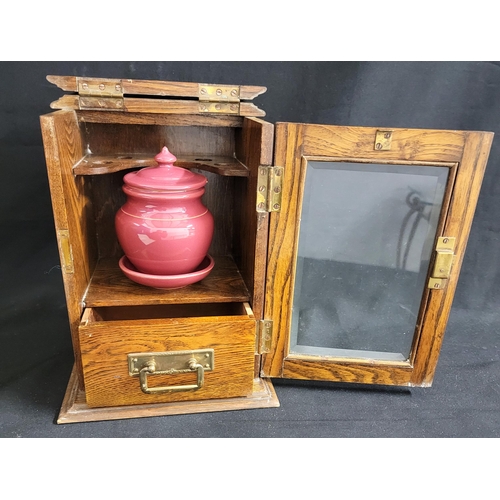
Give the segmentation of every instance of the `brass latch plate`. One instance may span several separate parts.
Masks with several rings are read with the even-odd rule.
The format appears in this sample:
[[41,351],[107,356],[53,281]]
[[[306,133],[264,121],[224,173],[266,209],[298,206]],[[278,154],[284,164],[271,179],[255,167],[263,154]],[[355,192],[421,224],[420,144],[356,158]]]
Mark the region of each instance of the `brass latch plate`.
[[259,169],[257,187],[257,212],[278,212],[281,210],[282,196],[282,189],[283,167],[265,166],[261,166]]
[[378,130],[376,133],[374,148],[376,150],[385,151],[391,149],[392,137],[392,131],[388,130]]
[[189,363],[193,359],[199,364],[203,366],[205,372],[214,370],[214,349],[202,349],[200,350],[162,352],[142,353],[136,353],[128,354],[128,367],[130,376],[139,376],[139,372],[150,363],[154,363],[156,367],[155,374],[159,375],[168,374],[186,373],[192,371],[189,367]]
[[428,288],[435,289],[441,289],[445,288],[447,281],[450,276],[454,258],[455,257],[454,252],[456,238],[443,236],[444,237],[439,237],[436,246],[436,255],[434,264],[428,284]]
[[270,320],[258,320],[257,323],[257,343],[258,341],[257,350],[257,354],[262,354],[270,352],[271,344],[272,340],[273,326],[273,322]]

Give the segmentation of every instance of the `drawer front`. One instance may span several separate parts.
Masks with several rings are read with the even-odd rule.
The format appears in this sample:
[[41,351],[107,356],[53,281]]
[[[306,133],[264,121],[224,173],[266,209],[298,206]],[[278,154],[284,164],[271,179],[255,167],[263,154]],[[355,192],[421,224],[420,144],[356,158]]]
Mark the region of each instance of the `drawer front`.
[[[251,395],[253,386],[255,341],[255,319],[244,316],[228,317],[172,318],[158,320],[106,321],[88,322],[79,326],[81,351],[87,403],[89,407],[101,407],[225,398]],[[160,359],[162,353],[193,351],[213,349],[213,369],[208,363],[204,369],[188,366],[189,354],[181,354],[178,358],[185,369],[175,369],[168,373],[146,372],[140,377],[139,373],[129,374],[129,354],[144,355],[146,360],[156,353]],[[146,382],[146,390],[153,390],[150,394],[141,389],[141,378]],[[203,380],[202,388],[196,388],[201,376]],[[160,370],[165,363],[159,360],[158,366]]]

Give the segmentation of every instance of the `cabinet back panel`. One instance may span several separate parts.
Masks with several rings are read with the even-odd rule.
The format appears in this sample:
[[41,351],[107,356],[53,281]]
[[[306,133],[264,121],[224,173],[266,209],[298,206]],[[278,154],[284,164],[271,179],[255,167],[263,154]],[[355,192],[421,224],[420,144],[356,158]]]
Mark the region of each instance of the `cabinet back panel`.
[[135,125],[88,123],[81,124],[85,143],[93,154],[98,155],[129,153],[142,153],[156,155],[166,145],[175,156],[189,155],[234,156],[234,129],[229,127],[208,127],[192,126],[188,127],[148,125]]

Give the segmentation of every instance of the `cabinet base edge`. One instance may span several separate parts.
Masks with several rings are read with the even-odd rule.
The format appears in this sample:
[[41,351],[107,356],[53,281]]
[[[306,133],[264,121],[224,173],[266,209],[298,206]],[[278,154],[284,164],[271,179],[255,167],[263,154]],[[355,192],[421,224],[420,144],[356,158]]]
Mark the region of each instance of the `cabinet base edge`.
[[222,411],[279,407],[279,402],[273,386],[270,380],[259,378],[254,380],[253,392],[250,396],[222,399],[170,403],[98,408],[89,408],[86,403],[84,391],[80,389],[76,372],[74,367],[68,384],[61,409],[57,420],[57,424],[126,419],[132,418],[151,417]]

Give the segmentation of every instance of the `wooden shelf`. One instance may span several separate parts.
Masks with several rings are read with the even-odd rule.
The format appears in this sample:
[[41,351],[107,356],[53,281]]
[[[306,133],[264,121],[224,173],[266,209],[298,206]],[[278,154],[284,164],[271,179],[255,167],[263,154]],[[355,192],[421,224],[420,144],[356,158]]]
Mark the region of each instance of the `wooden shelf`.
[[114,259],[103,259],[98,262],[84,299],[85,307],[127,306],[150,305],[231,302],[244,302],[249,301],[250,295],[236,265],[231,257],[214,257],[215,265],[211,273],[202,281],[181,289],[169,290],[160,290],[137,284],[126,277],[118,266],[118,261]]
[[[74,175],[94,175],[107,174],[125,170],[150,166],[156,166],[157,162],[154,159],[154,155],[148,154],[98,155],[86,154],[73,168]],[[230,176],[247,177],[249,174],[248,168],[235,158],[223,156],[200,156],[194,155],[190,156],[186,156],[179,157],[175,163],[176,166],[187,168],[195,168],[204,171],[212,172],[225,176]]]

